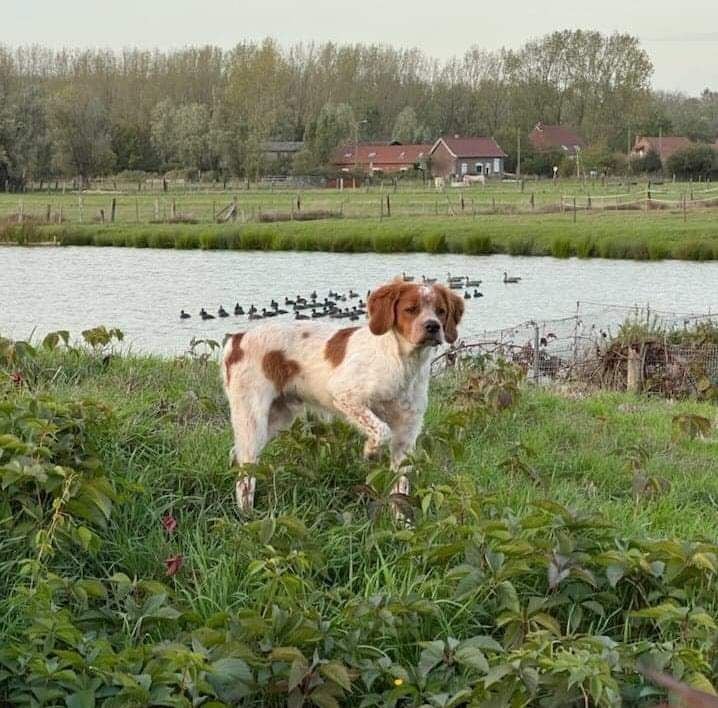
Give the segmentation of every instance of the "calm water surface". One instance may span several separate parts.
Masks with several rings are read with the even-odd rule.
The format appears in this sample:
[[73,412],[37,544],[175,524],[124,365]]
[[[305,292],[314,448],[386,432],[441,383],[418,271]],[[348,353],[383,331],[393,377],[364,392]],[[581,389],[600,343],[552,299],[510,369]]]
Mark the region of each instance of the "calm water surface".
[[[58,329],[68,329],[77,336],[81,330],[99,324],[121,327],[133,351],[175,354],[185,351],[191,336],[221,338],[225,333],[257,325],[240,316],[204,322],[197,315],[201,306],[214,314],[220,304],[230,312],[235,303],[268,307],[271,297],[283,303],[285,297],[317,290],[321,297],[330,289],[345,291],[352,287],[364,297],[367,290],[405,271],[419,278],[423,274],[445,280],[447,272],[483,279],[483,298],[467,302],[467,313],[460,332],[464,339],[530,319],[544,320],[574,314],[577,300],[621,305],[648,304],[654,309],[679,313],[718,311],[718,263],[609,261],[524,257],[408,254],[387,255],[286,252],[181,251],[122,248],[28,248],[4,247],[0,249],[0,334],[18,339]],[[503,285],[503,270],[523,278],[518,285]],[[191,320],[179,321],[181,307],[192,314]]]

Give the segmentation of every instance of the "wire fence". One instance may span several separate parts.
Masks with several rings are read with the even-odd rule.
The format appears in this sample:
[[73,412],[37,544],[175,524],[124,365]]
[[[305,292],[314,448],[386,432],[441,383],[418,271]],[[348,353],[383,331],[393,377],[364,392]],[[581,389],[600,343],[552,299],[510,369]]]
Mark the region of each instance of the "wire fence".
[[0,195],[0,220],[9,223],[35,222],[40,223],[221,223],[229,221],[249,222],[336,218],[445,217],[473,217],[495,214],[534,214],[567,213],[617,211],[688,212],[718,207],[718,188],[706,183],[687,183],[667,184],[663,188],[652,185],[611,184],[606,186],[576,183],[574,193],[565,194],[566,185],[541,182],[531,183],[517,182],[513,185],[467,186],[457,189],[435,190],[432,184],[404,186],[387,184],[343,190],[302,185],[232,191],[197,188],[164,190],[149,180],[133,191],[113,190],[111,184],[103,185],[109,189],[34,192]]
[[653,390],[675,395],[705,392],[718,386],[718,312],[683,313],[654,310],[649,305],[632,307],[594,302],[579,302],[574,315],[538,321],[530,320],[500,330],[487,331],[474,341],[462,341],[433,361],[432,372],[437,375],[447,369],[474,365],[477,361],[500,358],[515,364],[524,370],[528,378],[538,383],[579,381],[604,388],[639,390]]

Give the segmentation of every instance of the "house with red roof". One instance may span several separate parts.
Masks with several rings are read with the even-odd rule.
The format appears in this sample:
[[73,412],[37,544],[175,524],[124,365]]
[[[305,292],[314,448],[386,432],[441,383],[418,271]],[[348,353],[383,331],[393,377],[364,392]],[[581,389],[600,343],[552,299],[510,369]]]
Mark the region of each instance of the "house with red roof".
[[429,153],[431,145],[415,144],[360,143],[357,145],[349,144],[339,148],[335,152],[332,159],[332,165],[337,169],[343,172],[383,173],[384,174],[406,172],[422,167]]
[[558,125],[549,125],[539,122],[529,134],[528,139],[530,144],[537,152],[558,151],[563,151],[569,158],[574,158],[578,152],[586,147],[586,143],[576,130],[568,126]]
[[504,161],[507,155],[492,137],[464,137],[455,135],[439,137],[430,150],[431,172],[434,177],[452,178],[458,180],[462,180],[466,177],[479,175],[484,177],[497,178],[502,178],[504,173]]
[[693,144],[687,137],[675,136],[660,136],[656,137],[642,136],[637,136],[632,151],[632,156],[641,158],[650,152],[654,152],[658,154],[663,164],[676,152],[685,149]]

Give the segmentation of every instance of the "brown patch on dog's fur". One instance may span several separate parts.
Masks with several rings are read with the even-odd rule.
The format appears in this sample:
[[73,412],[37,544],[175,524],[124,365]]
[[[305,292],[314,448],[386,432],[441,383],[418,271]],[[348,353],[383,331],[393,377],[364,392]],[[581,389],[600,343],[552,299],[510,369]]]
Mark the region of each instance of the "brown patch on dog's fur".
[[455,342],[458,337],[458,331],[457,327],[464,313],[465,305],[463,299],[441,284],[434,284],[434,290],[444,302],[445,306],[445,313],[440,317],[444,330],[446,340],[449,344]]
[[283,350],[273,350],[266,353],[262,359],[262,368],[265,375],[269,380],[273,382],[278,391],[282,392],[287,384],[300,370],[298,362],[286,358]]
[[310,332],[308,331],[304,331],[301,336],[302,336],[303,339],[307,339],[310,335]]
[[332,364],[336,368],[344,359],[349,339],[353,333],[360,328],[355,326],[341,329],[334,333],[330,339],[326,343],[324,353],[324,358]]
[[225,359],[225,372],[227,385],[229,385],[231,374],[231,370],[232,366],[240,361],[243,357],[244,353],[241,347],[241,343],[244,333],[236,333],[230,337],[231,345],[229,353]]
[[397,281],[383,286],[372,292],[368,299],[369,327],[372,333],[376,335],[383,335],[393,327],[396,319],[396,305],[399,299],[405,292],[412,291],[418,292],[418,285]]

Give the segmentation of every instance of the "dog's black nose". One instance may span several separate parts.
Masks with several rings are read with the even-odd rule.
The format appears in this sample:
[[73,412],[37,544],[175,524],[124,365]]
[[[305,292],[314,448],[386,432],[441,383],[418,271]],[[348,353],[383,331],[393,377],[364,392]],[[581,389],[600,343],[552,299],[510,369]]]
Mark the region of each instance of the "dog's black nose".
[[425,323],[425,331],[430,334],[437,334],[440,330],[440,323],[435,320],[430,320]]

